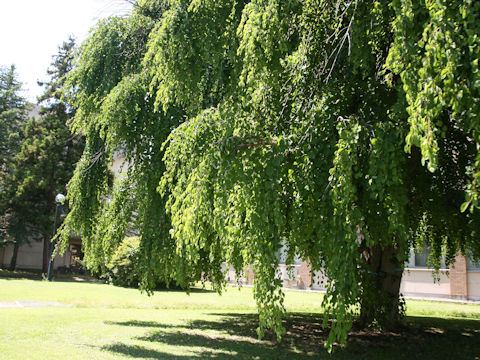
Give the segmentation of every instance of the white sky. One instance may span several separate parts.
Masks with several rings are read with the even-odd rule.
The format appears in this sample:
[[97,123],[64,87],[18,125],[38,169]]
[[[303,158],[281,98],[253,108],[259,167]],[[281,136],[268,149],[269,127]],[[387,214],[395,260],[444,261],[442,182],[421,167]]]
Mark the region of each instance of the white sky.
[[36,102],[36,97],[42,93],[42,89],[37,84],[37,80],[44,80],[48,78],[46,72],[52,60],[52,56],[58,53],[58,47],[73,34],[78,44],[85,39],[90,28],[95,24],[97,20],[114,14],[127,14],[129,7],[128,3],[124,0],[0,0],[0,66],[9,66],[15,63],[17,72],[25,90],[24,94],[29,101]]

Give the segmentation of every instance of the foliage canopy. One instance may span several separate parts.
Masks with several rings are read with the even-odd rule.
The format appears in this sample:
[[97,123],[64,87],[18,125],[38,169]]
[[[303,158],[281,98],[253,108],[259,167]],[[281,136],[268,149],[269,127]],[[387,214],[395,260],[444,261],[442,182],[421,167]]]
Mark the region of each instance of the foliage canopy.
[[[430,245],[432,263],[438,267],[444,254],[448,265],[459,250],[479,256],[478,225],[479,130],[478,115],[479,2],[469,1],[402,1],[378,2],[306,0],[202,1],[139,0],[130,17],[101,20],[81,47],[65,88],[65,95],[78,110],[72,128],[86,136],[86,149],[70,183],[68,195],[72,209],[66,220],[64,232],[82,231],[88,264],[100,270],[107,263],[128,229],[137,229],[145,271],[143,284],[147,289],[158,278],[188,286],[203,275],[220,292],[225,283],[222,263],[235,268],[239,274],[250,264],[255,272],[254,291],[259,310],[259,336],[267,326],[282,334],[283,295],[276,272],[278,251],[285,245],[288,263],[297,255],[309,260],[313,270],[323,269],[330,281],[325,299],[326,317],[335,316],[328,344],[343,342],[360,306],[362,322],[391,326],[398,318],[398,292],[403,265],[410,247]],[[120,150],[132,167],[110,187],[108,165]]]

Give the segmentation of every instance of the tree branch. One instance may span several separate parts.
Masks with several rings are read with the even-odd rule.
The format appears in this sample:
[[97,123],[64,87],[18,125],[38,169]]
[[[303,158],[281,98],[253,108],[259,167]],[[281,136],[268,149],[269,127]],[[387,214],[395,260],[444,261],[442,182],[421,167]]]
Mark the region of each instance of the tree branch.
[[244,137],[244,138],[236,136],[232,136],[220,140],[214,143],[214,145],[218,145],[228,141],[231,140],[252,141],[256,141],[254,142],[247,142],[240,144],[236,145],[236,148],[259,147],[262,146],[276,146],[278,142],[274,141],[266,141],[258,137],[250,136],[252,137]]
[[270,142],[260,141],[261,142],[254,143],[250,143],[240,144],[235,147],[240,148],[255,147],[268,146],[276,146],[277,144],[278,143],[274,141]]

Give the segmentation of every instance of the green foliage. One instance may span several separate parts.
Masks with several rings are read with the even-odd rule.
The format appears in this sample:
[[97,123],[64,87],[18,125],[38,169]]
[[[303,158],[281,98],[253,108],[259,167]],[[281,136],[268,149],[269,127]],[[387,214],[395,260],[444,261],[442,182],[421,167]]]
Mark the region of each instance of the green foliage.
[[[112,255],[109,262],[106,266],[105,274],[101,275],[104,277],[111,283],[118,286],[140,288],[144,279],[144,274],[147,272],[141,267],[145,265],[141,260],[141,247],[140,238],[136,236],[129,237],[125,237],[121,243],[117,246]],[[168,288],[180,288],[175,283],[167,285],[165,282],[157,281],[154,283],[149,285],[148,290],[155,290]]]
[[[438,0],[425,3],[421,1],[402,2],[396,1],[391,3],[397,14],[392,24],[395,36],[386,66],[400,76],[408,105],[410,131],[406,138],[406,148],[408,152],[413,144],[421,149],[422,163],[426,163],[429,170],[433,172],[440,166],[441,142],[448,137],[452,126],[468,138],[462,145],[471,146],[478,142],[479,127],[478,118],[480,107],[479,100],[480,92],[480,76],[478,65],[480,54],[480,44],[478,16],[480,12],[480,3],[473,1],[451,1]],[[465,186],[466,202],[461,205],[463,213],[471,203],[471,208],[479,206],[477,180],[479,176],[480,157],[478,152],[470,151],[467,163],[468,182]],[[449,146],[450,156],[456,151],[455,147]]]
[[[427,3],[419,1],[405,2],[393,1],[392,6],[396,13],[392,25],[394,37],[385,67],[400,78],[395,80],[401,85],[407,104],[409,131],[406,137],[406,151],[413,151],[412,146],[420,147],[422,164],[435,174],[423,190],[430,193],[429,197],[445,197],[441,207],[431,208],[427,220],[431,236],[437,238],[433,246],[440,256],[438,243],[444,241],[448,249],[448,257],[452,259],[456,250],[470,247],[479,256],[479,248],[474,236],[478,230],[478,216],[473,215],[478,203],[479,149],[479,129],[478,117],[480,102],[478,60],[480,56],[478,17],[480,13],[480,3],[472,1],[447,1],[438,0]],[[450,233],[451,229],[460,232],[460,237]],[[468,207],[470,214],[459,215],[458,208],[464,214]],[[459,242],[455,245],[451,244],[456,237]],[[472,226],[461,226],[465,221]]]
[[55,209],[55,194],[65,192],[65,186],[72,175],[77,161],[83,148],[81,138],[72,136],[66,122],[73,117],[73,110],[60,101],[60,94],[59,90],[63,84],[66,75],[70,69],[73,56],[74,40],[68,40],[59,49],[59,53],[53,59],[52,67],[48,72],[50,79],[44,84],[45,90],[39,100],[42,105],[39,109],[40,118],[28,120],[18,131],[22,140],[20,149],[11,160],[8,174],[3,180],[5,186],[1,195],[0,204],[0,214],[8,216],[7,232],[15,241],[17,245],[34,240],[42,240],[47,243],[50,239]]
[[115,251],[110,261],[107,265],[108,270],[106,276],[111,283],[118,286],[133,287],[138,287],[141,277],[141,271],[138,267],[139,261],[140,245],[140,241],[138,237],[126,237],[121,243]]
[[[17,78],[14,64],[10,68],[0,67],[0,170],[1,180],[9,171],[10,166],[9,162],[18,151],[20,147],[21,139],[19,135],[21,126],[23,125],[26,119],[26,109],[27,111],[26,101],[21,93],[21,84]],[[0,182],[0,191],[2,186]]]
[[21,129],[26,121],[27,108],[27,104],[21,93],[21,84],[18,80],[14,64],[9,68],[0,67],[0,246],[10,245],[15,243],[15,238],[12,237],[8,230],[10,220],[9,218],[7,198],[8,200],[8,183],[7,179],[13,171],[13,159],[20,149],[22,139],[21,136]]
[[[167,282],[174,278],[186,288],[199,279],[208,279],[220,293],[225,285],[224,268],[232,265],[239,276],[250,265],[255,273],[254,293],[259,311],[259,336],[266,327],[273,328],[279,338],[285,331],[280,321],[285,312],[275,253],[285,245],[288,263],[297,255],[310,262],[314,271],[323,268],[330,281],[325,299],[325,324],[333,317],[327,347],[337,341],[343,344],[360,306],[363,321],[390,327],[398,318],[400,277],[409,248],[428,244],[432,249],[432,263],[438,266],[444,253],[448,265],[459,251],[469,249],[479,258],[476,186],[478,154],[476,73],[479,6],[474,2],[418,1],[369,2],[312,0],[196,1],[140,1],[128,18],[113,18],[100,22],[80,49],[65,88],[65,95],[78,110],[73,123],[75,131],[85,133],[87,147],[70,183],[68,196],[72,205],[63,233],[82,231],[88,265],[98,269],[108,262],[129,229],[138,230],[143,273],[142,286],[147,289],[160,279]],[[129,171],[110,188],[107,169],[117,152],[124,153]]]

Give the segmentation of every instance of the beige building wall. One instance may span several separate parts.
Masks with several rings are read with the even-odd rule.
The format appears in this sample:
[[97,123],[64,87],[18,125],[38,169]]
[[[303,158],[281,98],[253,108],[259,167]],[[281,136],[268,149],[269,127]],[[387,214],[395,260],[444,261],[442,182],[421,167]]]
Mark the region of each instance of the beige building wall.
[[451,265],[449,269],[441,269],[438,278],[435,275],[433,270],[426,267],[416,266],[413,251],[402,277],[401,292],[406,295],[413,296],[425,296],[444,297],[457,299],[480,300],[480,269],[473,268],[469,269],[467,260],[464,256],[458,255],[455,259],[455,263]]
[[[42,269],[43,255],[43,243],[40,241],[33,241],[29,244],[23,245],[19,247],[16,265],[18,269],[25,269],[40,270]],[[10,264],[13,252],[13,246],[11,245],[2,249],[0,253],[0,264],[3,268],[7,268]],[[62,266],[70,266],[70,253],[68,249],[64,255],[56,255],[54,262],[54,267],[55,269]]]
[[119,157],[115,157],[113,162],[111,166],[111,170],[113,171],[114,175],[115,178],[119,177],[124,172],[128,169],[128,165],[125,160],[125,157],[123,156],[117,156]]
[[468,272],[467,280],[468,298],[475,300],[480,300],[480,270],[472,270]]
[[422,269],[408,268],[403,273],[400,292],[405,295],[434,295],[442,297],[448,297],[450,294],[450,281],[447,274],[447,271],[440,271],[438,281],[435,281],[432,269]]

